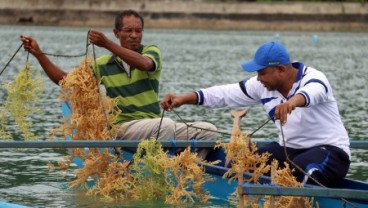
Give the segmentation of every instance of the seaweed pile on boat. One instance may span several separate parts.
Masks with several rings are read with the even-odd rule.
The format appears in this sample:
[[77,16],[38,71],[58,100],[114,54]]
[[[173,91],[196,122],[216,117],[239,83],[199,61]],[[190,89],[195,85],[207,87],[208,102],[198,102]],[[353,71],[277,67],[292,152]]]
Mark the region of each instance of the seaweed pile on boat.
[[200,165],[205,163],[198,157],[196,153],[191,152],[189,147],[187,148],[179,154],[174,156],[171,156],[163,150],[160,143],[154,138],[142,141],[139,145],[137,151],[134,155],[133,165],[132,169],[134,173],[133,175],[136,180],[136,192],[140,200],[154,200],[158,199],[165,200],[166,204],[181,205],[194,202],[196,199],[204,203],[209,199],[209,195],[207,191],[203,189],[204,183],[212,179],[206,174],[202,165]]
[[[288,163],[285,163],[283,168],[279,166],[278,162],[274,160],[271,165],[266,164],[270,155],[268,152],[261,155],[257,153],[257,148],[256,143],[250,141],[250,134],[236,134],[232,138],[232,142],[218,144],[217,147],[224,148],[227,159],[231,161],[231,166],[228,171],[224,174],[224,178],[229,178],[229,181],[237,180],[238,184],[237,188],[233,194],[229,198],[231,203],[240,207],[283,207],[313,207],[313,198],[305,197],[279,196],[275,197],[269,196],[254,196],[244,195],[242,185],[244,182],[248,183],[259,184],[259,178],[267,173],[272,169],[275,170],[273,176],[271,176],[272,183],[275,185],[290,187],[303,187],[303,184],[298,182],[293,175]],[[244,173],[250,173],[250,178],[244,178]]]
[[[265,202],[264,207],[286,207],[290,208],[295,207],[303,207],[308,208],[308,207],[312,208],[314,199],[312,198],[296,196],[292,197],[288,196],[276,196],[278,197],[265,196]],[[275,170],[273,179],[272,183],[276,185],[288,187],[303,187],[302,183],[297,182],[296,178],[292,175],[293,170],[290,168],[289,164],[285,162],[283,168],[281,168],[276,160],[274,160],[271,165]]]
[[7,118],[12,118],[17,125],[23,135],[25,140],[31,140],[36,139],[35,134],[31,131],[32,125],[29,116],[36,113],[41,113],[42,111],[37,105],[39,104],[41,95],[44,91],[44,81],[41,74],[36,68],[31,68],[28,62],[20,71],[15,77],[14,81],[9,82],[4,84],[7,94],[6,100],[1,108],[0,106],[0,137],[4,139],[12,139],[11,135],[5,130],[8,128],[7,123]]
[[203,163],[196,153],[191,152],[189,147],[178,155],[170,157],[168,153],[164,151],[159,142],[153,137],[152,139],[140,142],[137,150],[132,161],[122,161],[115,157],[110,156],[107,150],[100,156],[94,155],[94,158],[89,158],[85,160],[85,167],[76,171],[77,179],[71,183],[71,188],[81,186],[85,184],[89,177],[94,177],[95,185],[88,189],[87,195],[93,195],[102,196],[111,201],[124,199],[132,201],[137,200],[163,200],[165,203],[175,205],[182,205],[195,202],[195,200],[206,203],[210,197],[208,192],[203,187],[204,183],[212,179],[205,173],[203,166],[199,165]]
[[[228,170],[224,175],[224,178],[229,178],[229,181],[236,180],[238,181],[238,185],[237,189],[234,194],[230,197],[230,201],[235,204],[237,204],[241,207],[252,205],[257,205],[260,197],[250,197],[246,195],[243,196],[243,190],[241,185],[245,182],[248,183],[259,183],[259,178],[263,175],[270,171],[270,166],[266,164],[269,156],[268,152],[261,155],[257,154],[257,148],[255,143],[250,141],[250,136],[248,135],[241,134],[232,137],[232,142],[226,143],[220,143],[215,147],[220,147],[224,149],[226,154],[226,158],[231,161],[231,166]],[[250,178],[244,178],[244,173],[248,173],[252,173]]]

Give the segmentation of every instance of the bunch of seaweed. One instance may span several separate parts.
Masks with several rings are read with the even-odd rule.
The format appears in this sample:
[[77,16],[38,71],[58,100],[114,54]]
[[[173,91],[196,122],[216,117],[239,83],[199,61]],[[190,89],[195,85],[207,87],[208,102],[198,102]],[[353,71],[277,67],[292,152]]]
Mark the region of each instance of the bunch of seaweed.
[[[285,208],[299,207],[312,208],[314,203],[313,204],[314,198],[304,197],[279,196],[273,197],[269,196],[265,196],[265,200],[264,207],[273,207],[277,208],[278,207],[282,208],[287,207]],[[294,170],[291,169],[288,163],[285,162],[283,168],[279,166],[278,161],[273,160],[271,165],[272,169],[276,170],[272,175],[272,183],[276,185],[287,187],[303,187],[303,184],[297,181],[295,177],[292,173]]]
[[[295,170],[291,170],[289,164],[285,163],[283,168],[279,166],[278,162],[274,159],[270,165],[268,165],[270,154],[268,153],[258,154],[258,149],[255,142],[251,142],[251,134],[242,134],[240,127],[240,120],[246,115],[247,110],[242,111],[232,111],[231,113],[233,120],[232,136],[229,143],[220,143],[215,147],[224,149],[226,154],[226,160],[225,165],[226,167],[231,160],[231,166],[223,176],[225,178],[229,178],[229,182],[236,180],[238,183],[237,189],[228,197],[231,203],[240,207],[313,207],[313,199],[306,197],[300,197],[282,196],[278,197],[264,196],[251,196],[243,194],[243,183],[251,183],[258,184],[261,176],[270,172],[271,170],[271,183],[281,186],[296,187],[303,187],[303,184],[299,183],[291,173]],[[244,173],[250,173],[250,177],[245,179],[244,177]]]
[[33,114],[42,112],[41,108],[37,107],[40,101],[40,97],[44,90],[44,82],[42,78],[41,73],[35,68],[31,68],[28,62],[20,71],[16,76],[14,80],[10,82],[4,84],[7,94],[6,100],[4,104],[0,110],[0,134],[1,138],[6,139],[12,139],[11,135],[6,131],[7,127],[7,119],[8,117],[12,118],[17,125],[24,136],[24,140],[32,140],[36,138],[34,134],[31,130],[32,124],[29,117]]
[[[172,184],[170,187],[170,195],[166,197],[165,202],[176,205],[184,203],[193,202],[196,197],[200,202],[205,203],[207,202],[210,196],[208,191],[203,188],[204,184],[208,181],[214,180],[210,176],[206,175],[204,169],[203,164],[210,164],[203,161],[198,157],[196,153],[192,153],[189,147],[182,152],[178,156],[172,157],[169,163],[164,163],[168,169],[172,171]],[[216,161],[211,163],[212,164],[218,163]],[[191,189],[194,191],[189,191]]]
[[155,141],[155,138],[150,140],[144,140],[139,144],[136,152],[134,155],[133,165],[132,169],[135,171],[136,185],[137,193],[139,193],[139,198],[146,200],[152,200],[163,199],[170,193],[170,189],[167,185],[168,184],[169,173],[165,167],[164,160],[168,163],[169,159],[166,152],[161,148],[161,144]]
[[145,200],[149,201],[154,200],[163,200],[165,203],[175,205],[182,205],[195,202],[197,200],[204,203],[209,199],[208,191],[204,190],[203,186],[206,181],[212,180],[205,172],[203,166],[198,164],[202,162],[200,158],[188,148],[183,151],[178,155],[170,157],[168,153],[164,151],[159,142],[153,138],[149,140],[144,140],[139,143],[137,150],[132,161],[121,161],[116,158],[112,158],[106,149],[103,158],[99,157],[87,159],[83,170],[77,170],[77,180],[73,181],[70,187],[76,187],[84,185],[91,175],[95,175],[94,179],[96,184],[88,190],[87,194],[91,195],[102,196],[109,201],[114,201],[123,199],[127,199],[131,201],[138,200]]
[[208,201],[209,197],[208,191],[204,190],[203,186],[205,182],[212,180],[212,178],[205,174],[203,164],[210,164],[203,161],[197,154],[190,151],[190,148],[187,148],[178,155],[170,157],[168,153],[163,150],[160,143],[155,139],[141,141],[139,145],[136,153],[134,156],[134,163],[133,168],[137,182],[136,189],[140,200],[151,200],[160,199],[165,200],[165,203],[176,205],[182,205],[185,203],[192,203],[196,199],[204,203]]
[[[68,103],[71,108],[71,114],[63,121],[62,125],[53,131],[53,134],[57,136],[61,135],[64,140],[70,139],[73,140],[106,140],[115,138],[115,134],[117,128],[115,123],[117,116],[120,111],[117,107],[117,101],[101,94],[99,88],[99,83],[95,78],[93,72],[90,67],[92,63],[92,58],[86,58],[81,61],[79,66],[75,68],[59,82],[61,89],[60,101]],[[70,158],[66,157],[63,161],[59,161],[57,166],[49,164],[52,169],[67,169],[75,157],[81,158],[85,164],[82,169],[77,170],[77,179],[70,185],[73,187],[83,184],[91,177],[98,177],[107,168],[112,157],[108,151],[101,151],[100,148],[90,148],[86,149],[80,148],[72,148]]]
[[[60,134],[64,135],[64,139],[71,137],[72,140],[107,140],[115,138],[117,127],[115,122],[120,111],[117,107],[117,101],[102,94],[99,89],[99,83],[94,76],[93,72],[90,67],[93,59],[87,58],[82,60],[79,66],[71,71],[59,84],[62,90],[60,97],[61,102],[66,102],[70,105],[72,113],[64,121],[62,126],[54,131],[55,134]],[[73,151],[73,156],[78,157],[84,157],[89,153],[93,152],[99,154],[99,150],[91,148],[87,153],[80,148],[75,148]]]
[[[102,171],[101,173],[96,172],[99,176],[96,180],[96,184],[88,190],[87,195],[102,196],[109,201],[113,201],[122,199],[126,199],[133,200],[137,199],[136,188],[136,181],[133,175],[130,167],[131,163],[130,161],[121,161],[114,157],[109,159],[111,161],[106,161],[108,165],[102,170],[99,167],[98,171]],[[86,181],[88,179],[85,177],[78,177],[84,179],[84,181],[76,181],[70,186],[73,187],[78,186]],[[94,162],[89,162],[88,167],[93,172],[96,162],[102,162],[94,160]]]
[[[231,166],[228,171],[224,174],[224,178],[229,178],[229,181],[237,180],[238,186],[234,193],[229,196],[229,199],[231,203],[240,207],[313,207],[313,199],[306,197],[278,196],[279,197],[263,196],[254,196],[244,195],[242,185],[244,182],[249,183],[259,184],[259,178],[263,175],[267,173],[272,169],[275,171],[272,177],[272,183],[275,185],[291,187],[303,187],[302,183],[297,182],[296,178],[292,174],[293,171],[290,167],[288,163],[285,163],[283,168],[279,166],[278,162],[274,159],[271,165],[266,164],[270,155],[268,152],[261,155],[257,153],[257,147],[255,143],[250,141],[249,135],[241,135],[234,138],[233,142],[227,143],[221,143],[216,146],[221,147],[225,149],[226,157],[232,161]],[[245,179],[244,177],[244,173],[251,173],[249,178]]]
[[[259,183],[259,178],[263,175],[270,171],[270,165],[267,165],[269,154],[267,153],[260,155],[257,152],[257,148],[255,143],[250,141],[250,136],[248,135],[241,134],[233,137],[232,142],[226,143],[220,143],[215,147],[220,147],[224,149],[226,154],[226,158],[231,161],[231,166],[225,174],[224,174],[223,178],[229,178],[229,182],[237,180],[238,184],[237,189],[228,199],[234,204],[238,204],[242,207],[246,206],[257,205],[260,197],[250,197],[246,195],[243,196],[243,192],[242,185],[244,182],[249,183]],[[251,173],[251,177],[247,179],[243,177],[245,172]]]

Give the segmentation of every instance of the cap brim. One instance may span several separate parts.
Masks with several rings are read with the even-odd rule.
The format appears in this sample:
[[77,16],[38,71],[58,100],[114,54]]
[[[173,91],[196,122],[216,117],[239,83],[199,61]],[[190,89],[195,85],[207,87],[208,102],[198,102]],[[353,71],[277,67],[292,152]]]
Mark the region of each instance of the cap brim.
[[254,72],[262,69],[266,67],[261,65],[260,65],[256,63],[253,61],[249,61],[247,62],[243,62],[245,63],[241,64],[241,66],[243,69],[244,70],[248,72]]

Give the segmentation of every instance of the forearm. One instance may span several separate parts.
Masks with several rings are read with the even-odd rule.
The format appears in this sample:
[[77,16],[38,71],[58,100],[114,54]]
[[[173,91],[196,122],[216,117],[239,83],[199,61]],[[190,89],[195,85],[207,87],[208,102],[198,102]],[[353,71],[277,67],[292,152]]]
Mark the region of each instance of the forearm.
[[35,56],[43,69],[47,75],[55,84],[59,85],[59,82],[68,74],[60,69],[60,68],[50,61],[48,57],[44,54],[37,54],[39,55]]
[[196,93],[194,92],[190,93],[184,95],[178,96],[178,100],[179,98],[180,100],[181,105],[186,104],[193,104],[193,105],[197,104],[198,100],[198,97]]
[[304,107],[306,103],[306,99],[305,99],[304,95],[300,94],[297,94],[291,98],[288,102],[290,102],[290,104],[294,107],[292,108],[299,107]]
[[114,54],[121,58],[123,60],[130,66],[134,68],[136,68],[143,71],[150,71],[154,70],[154,65],[153,61],[149,58],[138,53],[138,52],[122,47],[114,42],[113,41],[109,41],[106,45],[106,49],[110,51]]

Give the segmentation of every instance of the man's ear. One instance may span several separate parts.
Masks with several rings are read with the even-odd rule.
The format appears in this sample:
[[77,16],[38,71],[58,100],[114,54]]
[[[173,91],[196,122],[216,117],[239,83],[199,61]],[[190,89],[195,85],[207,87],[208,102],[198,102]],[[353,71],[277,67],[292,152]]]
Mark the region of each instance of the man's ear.
[[285,72],[287,69],[288,68],[284,65],[280,65],[279,64],[278,69],[280,72]]
[[119,34],[117,34],[121,31],[117,29],[113,29],[113,34],[114,32],[115,37],[119,39]]

